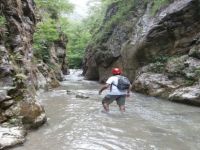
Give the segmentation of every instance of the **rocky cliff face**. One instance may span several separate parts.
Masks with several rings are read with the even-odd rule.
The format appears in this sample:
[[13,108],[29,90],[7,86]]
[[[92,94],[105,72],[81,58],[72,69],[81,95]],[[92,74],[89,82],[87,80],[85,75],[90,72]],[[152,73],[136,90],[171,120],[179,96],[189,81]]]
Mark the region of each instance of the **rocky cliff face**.
[[[103,82],[110,74],[111,67],[121,67],[126,75],[132,80],[136,91],[148,94],[152,96],[158,96],[172,100],[182,102],[200,104],[200,90],[199,79],[200,59],[199,55],[200,21],[200,2],[197,0],[175,0],[164,6],[152,16],[152,9],[155,4],[153,0],[147,1],[135,1],[134,6],[124,15],[122,20],[116,25],[111,27],[107,36],[95,43],[89,45],[86,54],[84,61],[84,73],[87,79],[98,79]],[[105,18],[109,18],[109,15],[115,15],[118,5],[117,3],[108,9],[107,14]],[[102,27],[99,32],[103,32]]]
[[48,64],[41,60],[38,61],[37,67],[39,71],[42,75],[43,76],[39,75],[41,77],[40,81],[42,80],[45,82],[41,85],[39,82],[39,87],[48,89],[54,87],[58,87],[59,85],[59,81],[62,81],[64,76],[62,75],[67,75],[69,72],[68,66],[68,62],[66,58],[66,48],[67,38],[65,34],[61,33],[60,34],[59,39],[56,41],[52,42],[52,43],[48,48],[50,52],[50,61]]
[[[56,75],[55,71],[42,62],[40,64],[36,64],[33,55],[32,44],[32,40],[36,22],[34,8],[34,4],[33,0],[1,0],[0,3],[0,149],[24,142],[27,128],[33,128],[37,127],[41,125],[46,121],[46,117],[44,109],[38,102],[36,97],[35,97],[37,89],[55,86],[58,86],[59,84],[57,77],[61,80],[61,70],[57,71],[57,74],[60,73],[59,75]],[[52,57],[52,61],[55,61],[66,74],[67,70],[65,56],[65,47],[63,42],[66,42],[66,38],[61,35],[60,40],[56,42],[53,50],[56,54],[55,58]]]

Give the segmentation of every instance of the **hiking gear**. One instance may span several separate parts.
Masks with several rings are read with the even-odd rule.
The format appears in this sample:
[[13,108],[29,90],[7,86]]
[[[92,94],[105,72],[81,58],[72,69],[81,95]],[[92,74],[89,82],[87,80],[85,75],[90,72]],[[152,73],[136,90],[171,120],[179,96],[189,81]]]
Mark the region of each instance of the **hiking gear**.
[[111,85],[113,84],[117,85],[118,83],[118,79],[119,75],[116,75],[109,77],[107,81],[106,80],[106,84],[109,84],[110,86],[111,87],[107,90],[107,94],[110,95],[126,95],[127,93],[127,91],[125,90],[120,90],[116,87],[118,86]]
[[115,75],[120,75],[122,73],[121,69],[117,68],[113,68],[112,70],[112,74]]
[[113,83],[111,84],[115,86],[120,90],[125,90],[129,89],[131,83],[130,82],[128,78],[123,76],[119,76],[118,79],[118,84],[116,85]]

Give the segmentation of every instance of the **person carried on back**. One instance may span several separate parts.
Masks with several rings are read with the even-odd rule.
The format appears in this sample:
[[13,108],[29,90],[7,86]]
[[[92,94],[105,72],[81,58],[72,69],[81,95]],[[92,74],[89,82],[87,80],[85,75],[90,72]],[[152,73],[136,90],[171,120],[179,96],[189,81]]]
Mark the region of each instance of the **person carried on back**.
[[117,68],[113,68],[112,71],[113,76],[109,77],[105,85],[103,85],[99,91],[99,96],[104,90],[109,88],[109,91],[103,99],[102,102],[103,107],[106,112],[109,112],[109,106],[115,99],[117,103],[121,112],[124,112],[125,110],[125,101],[126,97],[130,96],[130,93],[132,86],[129,80],[125,77],[121,75],[122,73],[121,69]]

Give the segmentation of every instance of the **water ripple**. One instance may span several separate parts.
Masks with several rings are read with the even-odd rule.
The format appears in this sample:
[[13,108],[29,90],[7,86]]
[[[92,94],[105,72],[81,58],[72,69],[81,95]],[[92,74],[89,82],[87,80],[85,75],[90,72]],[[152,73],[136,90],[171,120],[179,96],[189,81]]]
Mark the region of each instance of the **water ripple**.
[[[180,150],[200,150],[200,118],[199,116],[200,112],[199,108],[174,103],[135,93],[132,93],[131,97],[126,100],[126,113],[121,114],[116,103],[112,103],[110,107],[110,113],[106,114],[101,112],[102,111],[101,100],[104,95],[99,96],[97,93],[100,86],[98,83],[83,80],[82,76],[78,76],[80,72],[74,72],[76,76],[69,76],[65,78],[68,81],[62,82],[62,86],[57,89],[38,95],[45,107],[48,118],[48,123],[39,129],[39,130],[29,134],[27,142],[21,147],[14,149],[23,150],[86,150]],[[88,99],[75,98],[77,96],[67,94],[66,90],[70,90],[76,93],[82,93],[88,95]]]

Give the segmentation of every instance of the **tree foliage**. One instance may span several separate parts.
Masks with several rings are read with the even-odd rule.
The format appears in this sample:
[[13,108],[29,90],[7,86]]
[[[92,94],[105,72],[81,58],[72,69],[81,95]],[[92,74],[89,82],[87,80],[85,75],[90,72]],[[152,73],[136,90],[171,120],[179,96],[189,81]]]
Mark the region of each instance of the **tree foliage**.
[[90,41],[94,40],[93,38],[92,40],[92,35],[94,35],[97,33],[104,18],[106,10],[108,5],[112,3],[117,0],[102,0],[100,3],[99,0],[92,0],[89,2],[95,4],[91,6],[88,15],[89,13],[88,17],[78,21],[69,21],[69,24],[67,30],[66,28],[66,33],[68,36],[69,42],[67,46],[68,48],[68,56],[70,68],[80,68],[82,64],[82,60],[87,46]]
[[4,26],[6,22],[6,20],[4,16],[0,16],[0,27],[4,27]]
[[73,8],[73,5],[68,2],[68,0],[35,0],[36,4],[37,4],[37,8],[41,11],[43,12],[41,13],[46,13],[50,15],[51,18],[57,19],[62,15],[60,14],[64,14],[72,12]]
[[36,30],[35,36],[34,37],[34,41],[37,42],[44,42],[49,43],[47,42],[52,42],[58,39],[58,35],[59,37],[57,30],[56,22],[50,18],[46,19],[43,21],[39,23],[38,24]]
[[[106,35],[112,26],[118,22],[125,13],[129,10],[130,4],[133,0],[117,0],[90,0],[95,5],[91,5],[88,17],[82,20],[77,21],[73,21],[65,18],[63,14],[69,13],[74,7],[66,0],[36,0],[37,7],[39,11],[43,17],[41,22],[37,24],[36,32],[34,35],[34,41],[35,55],[39,58],[47,62],[49,58],[49,46],[52,42],[57,40],[59,38],[59,34],[58,30],[63,32],[67,34],[68,40],[67,48],[68,50],[68,57],[70,68],[80,68],[85,50],[89,42],[97,41],[95,39],[101,39],[106,38]],[[103,24],[104,19],[107,9],[112,3],[119,3],[119,8],[118,12],[111,17],[110,21],[105,24]]]
[[[62,14],[65,14],[71,12],[73,8],[72,4],[71,4],[66,0],[35,0],[37,9],[40,16],[42,17],[40,22],[38,23],[36,27],[36,31],[34,34],[34,54],[37,58],[42,60],[48,63],[49,62],[50,54],[50,48],[53,43],[59,39],[59,35],[62,31],[63,33],[63,27],[60,26],[65,26],[67,23],[67,21],[64,22],[63,16]],[[68,19],[66,18],[65,18],[66,20]]]
[[68,50],[68,56],[70,68],[80,68],[82,63],[82,61],[87,44],[91,37],[88,26],[81,20],[82,21],[70,21],[68,27],[65,32],[68,36],[69,41],[67,46]]

